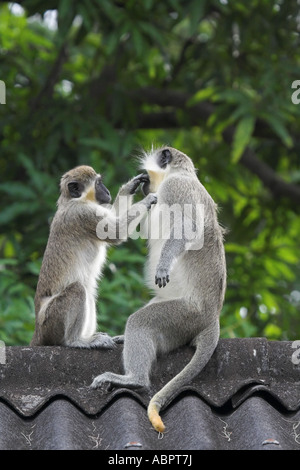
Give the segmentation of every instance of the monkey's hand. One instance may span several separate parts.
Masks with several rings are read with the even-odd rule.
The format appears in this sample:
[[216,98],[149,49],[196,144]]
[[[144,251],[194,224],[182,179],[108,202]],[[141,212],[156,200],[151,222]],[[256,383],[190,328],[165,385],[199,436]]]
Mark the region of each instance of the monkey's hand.
[[152,193],[149,194],[149,195],[144,198],[141,202],[145,204],[148,210],[150,210],[151,206],[157,203],[157,198],[156,194]]
[[169,276],[169,271],[163,268],[157,268],[157,271],[155,277],[155,284],[158,285],[159,288],[164,287],[168,284],[170,279]]
[[127,183],[122,187],[122,194],[127,195],[131,195],[135,194],[141,183],[149,183],[149,178],[148,174],[143,173],[136,176]]

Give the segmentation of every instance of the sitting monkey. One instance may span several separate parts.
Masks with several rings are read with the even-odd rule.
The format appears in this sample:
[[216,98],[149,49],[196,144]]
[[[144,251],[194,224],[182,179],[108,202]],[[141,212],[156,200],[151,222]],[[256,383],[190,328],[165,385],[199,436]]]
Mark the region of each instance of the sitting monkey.
[[[149,387],[151,368],[158,355],[165,354],[181,346],[189,344],[195,347],[195,354],[185,368],[168,383],[152,398],[148,407],[148,416],[156,431],[163,432],[165,427],[159,415],[160,409],[168,403],[177,390],[188,383],[200,372],[210,359],[217,345],[219,338],[219,317],[224,300],[226,281],[226,266],[223,242],[223,231],[217,220],[217,208],[212,198],[198,179],[191,158],[174,148],[166,147],[144,155],[143,165],[151,179],[143,184],[144,194],[157,193],[157,204],[151,212],[151,226],[161,226],[161,233],[169,232],[167,237],[149,239],[149,255],[146,272],[146,276],[149,287],[154,291],[155,297],[145,306],[130,316],[126,324],[123,356],[125,375],[107,372],[95,378],[91,386],[95,388],[106,384],[131,388],[142,387]],[[161,217],[161,208],[174,205],[181,206],[183,215],[180,224],[186,226],[188,221],[194,232],[192,243],[183,229],[181,237],[175,237],[178,228],[174,222],[166,228],[167,218]],[[196,217],[198,206],[203,207],[204,218],[202,222]],[[190,212],[184,212],[185,206],[189,206]]]
[[[97,283],[106,258],[106,252],[108,244],[118,244],[125,240],[118,237],[120,233],[125,234],[129,223],[138,225],[139,221],[136,217],[137,211],[142,215],[150,209],[151,205],[156,203],[156,197],[151,194],[138,203],[131,206],[133,195],[141,183],[148,181],[146,175],[139,175],[121,187],[114,204],[118,211],[120,196],[126,196],[129,210],[118,215],[110,208],[106,206],[111,200],[110,192],[103,183],[101,176],[88,166],[78,166],[62,176],[60,185],[61,193],[57,204],[58,208],[51,224],[49,237],[39,276],[35,298],[36,323],[31,345],[58,345],[87,348],[96,347],[111,348],[118,342],[122,341],[121,337],[112,338],[104,333],[96,332],[97,324],[96,307]],[[114,233],[107,232],[103,239],[99,239],[99,232],[96,225],[100,222],[115,227]]]

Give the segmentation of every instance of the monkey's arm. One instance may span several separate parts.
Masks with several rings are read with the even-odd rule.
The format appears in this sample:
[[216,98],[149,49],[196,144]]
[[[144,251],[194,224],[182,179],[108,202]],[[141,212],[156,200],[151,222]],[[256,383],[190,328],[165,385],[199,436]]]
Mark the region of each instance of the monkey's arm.
[[150,194],[140,202],[135,204],[126,212],[117,217],[112,213],[102,217],[99,221],[97,225],[96,231],[98,238],[112,244],[118,244],[127,239],[129,235],[131,235],[138,225],[151,206],[157,202],[157,198],[155,194]]
[[136,192],[141,183],[149,182],[149,176],[146,174],[140,174],[133,178],[122,186],[121,187],[117,195],[112,208],[116,211],[117,217],[124,213],[130,208],[132,204],[133,196]]
[[177,258],[185,251],[186,247],[186,239],[174,239],[174,231],[172,231],[169,239],[165,243],[162,249],[160,258],[157,266],[155,278],[155,282],[160,288],[166,286],[170,279],[170,273],[172,265]]
[[[169,237],[166,241],[162,248],[156,271],[155,282],[160,288],[165,286],[170,280],[170,273],[173,264],[180,255],[186,251],[192,249],[196,250],[202,248],[202,239],[201,222],[198,228],[195,220],[191,217],[185,216],[185,223],[182,231],[181,232],[181,238],[175,237],[176,229],[174,220],[172,225]],[[192,231],[186,230],[188,226]]]
[[[170,207],[178,206],[178,212],[174,213],[171,223],[170,232],[167,239],[162,248],[156,270],[155,281],[159,288],[165,287],[170,280],[170,273],[172,266],[178,257],[184,252],[190,248],[190,241],[197,241],[199,234],[198,232],[200,227],[197,228],[197,221],[199,224],[198,216],[198,209],[191,201],[189,194],[193,186],[189,183],[181,184],[179,189],[177,186],[178,183],[176,178],[170,177],[164,184],[159,203],[162,205],[165,204]],[[177,196],[180,189],[180,206],[178,203]]]

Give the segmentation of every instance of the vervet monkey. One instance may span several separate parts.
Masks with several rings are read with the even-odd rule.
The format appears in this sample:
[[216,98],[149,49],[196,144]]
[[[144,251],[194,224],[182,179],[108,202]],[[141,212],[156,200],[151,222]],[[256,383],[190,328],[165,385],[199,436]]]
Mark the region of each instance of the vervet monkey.
[[[149,210],[152,204],[156,204],[156,197],[150,194],[141,201],[130,208],[133,196],[139,185],[147,180],[147,175],[139,175],[121,187],[113,207],[117,209],[118,215],[110,208],[106,206],[111,200],[110,191],[104,186],[101,176],[88,166],[78,166],[62,176],[60,186],[61,190],[56,213],[51,224],[50,233],[39,276],[35,298],[36,323],[31,345],[58,345],[87,348],[96,347],[110,348],[121,341],[120,337],[111,338],[108,334],[96,332],[97,323],[96,308],[97,282],[106,259],[107,244],[118,244],[124,241],[124,234],[129,224],[138,226],[137,212],[141,216]],[[101,221],[109,229],[101,240],[97,225]],[[120,196],[126,196],[128,211],[122,213],[120,207]]]
[[[217,345],[219,338],[219,315],[223,304],[226,280],[226,268],[223,241],[223,231],[218,223],[216,204],[198,179],[191,158],[174,148],[166,147],[144,155],[143,166],[147,171],[151,181],[144,183],[143,189],[145,194],[156,191],[158,200],[157,205],[151,210],[151,226],[159,226],[162,222],[162,233],[165,233],[166,218],[160,216],[164,214],[163,206],[169,207],[175,204],[184,209],[187,204],[191,210],[186,216],[183,209],[183,218],[190,217],[190,222],[195,234],[192,244],[184,232],[182,237],[175,238],[176,222],[170,224],[168,237],[162,236],[158,239],[149,239],[149,257],[146,270],[147,283],[156,296],[148,304],[130,316],[126,324],[123,356],[125,376],[107,372],[95,378],[91,386],[95,388],[107,384],[132,388],[141,387],[149,387],[151,369],[156,357],[188,344],[196,347],[194,356],[184,369],[151,398],[147,414],[156,431],[163,432],[165,427],[159,415],[160,409],[168,403],[180,387],[186,385],[200,372],[210,359]],[[203,208],[204,220],[200,221],[196,217],[198,204]],[[182,227],[185,220],[179,219],[179,223]]]

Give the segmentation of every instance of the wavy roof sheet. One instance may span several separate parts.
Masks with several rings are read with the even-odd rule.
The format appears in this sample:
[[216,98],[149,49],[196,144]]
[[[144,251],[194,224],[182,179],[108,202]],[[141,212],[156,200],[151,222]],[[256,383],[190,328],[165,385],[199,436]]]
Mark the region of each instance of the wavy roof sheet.
[[151,390],[142,392],[122,388],[111,390],[94,390],[88,387],[95,376],[107,370],[122,373],[122,347],[118,346],[115,350],[86,350],[58,347],[6,347],[6,364],[0,364],[0,449],[81,449],[116,450],[135,449],[148,450],[239,449],[300,449],[300,364],[293,364],[292,357],[295,350],[291,342],[270,342],[263,338],[244,339],[221,339],[213,356],[203,371],[189,384],[179,390],[161,414],[166,426],[166,433],[160,437],[152,428],[147,417],[146,408],[151,396],[185,366],[193,354],[193,349],[187,346],[159,359],[154,369]]

